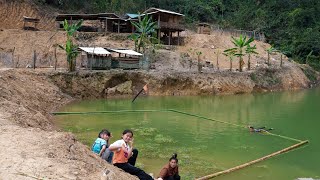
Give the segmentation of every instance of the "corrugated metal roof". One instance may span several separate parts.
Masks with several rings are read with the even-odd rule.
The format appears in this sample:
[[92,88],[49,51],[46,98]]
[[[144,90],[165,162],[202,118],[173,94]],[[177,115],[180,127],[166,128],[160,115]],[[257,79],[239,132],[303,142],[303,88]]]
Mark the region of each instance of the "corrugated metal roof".
[[139,16],[139,14],[136,14],[126,13],[127,16],[132,19],[140,17]]
[[133,50],[129,50],[115,49],[109,49],[112,51],[123,54],[132,55],[139,56],[141,56],[144,55]]
[[79,47],[80,49],[90,54],[103,55],[107,55],[111,54],[110,52],[105,49],[101,47]]
[[149,13],[157,11],[155,12],[161,12],[165,13],[172,14],[180,16],[185,16],[185,15],[175,12],[167,10],[156,8],[150,8],[143,13],[147,14],[151,14]]

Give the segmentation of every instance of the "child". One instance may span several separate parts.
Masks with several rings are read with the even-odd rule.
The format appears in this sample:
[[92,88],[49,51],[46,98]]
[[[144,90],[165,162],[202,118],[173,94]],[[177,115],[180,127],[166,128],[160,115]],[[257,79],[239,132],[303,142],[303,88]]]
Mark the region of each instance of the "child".
[[92,146],[92,151],[97,154],[104,159],[110,163],[111,163],[113,153],[108,149],[108,142],[109,140],[112,136],[110,132],[108,130],[104,129],[99,133],[98,138],[97,138]]
[[171,158],[169,159],[169,163],[164,166],[160,172],[158,180],[180,180],[179,172],[178,168],[178,164],[177,153],[173,154]]
[[132,156],[133,144],[133,133],[132,131],[127,129],[123,131],[122,135],[122,139],[115,142],[109,146],[109,150],[114,151],[113,161],[112,159],[113,165],[114,165],[123,170],[133,175],[136,175],[139,179],[144,180],[153,180],[153,178],[142,170],[136,167],[135,167],[128,163],[128,159]]

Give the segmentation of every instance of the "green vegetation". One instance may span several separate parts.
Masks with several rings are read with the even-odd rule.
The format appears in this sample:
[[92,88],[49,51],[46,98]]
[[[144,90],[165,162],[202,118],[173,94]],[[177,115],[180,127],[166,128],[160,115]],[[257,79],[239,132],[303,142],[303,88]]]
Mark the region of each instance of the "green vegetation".
[[252,69],[251,68],[251,54],[258,54],[256,51],[257,47],[256,49],[256,45],[252,46],[249,45],[251,44],[248,44],[246,50],[246,54],[248,54],[248,70]]
[[[254,40],[255,39],[251,38],[247,40],[247,37],[245,36],[240,35],[239,39],[232,37],[232,43],[236,46],[233,48],[231,48],[224,51],[225,55],[230,57],[234,56],[239,57],[239,71],[242,72],[243,67],[244,63],[243,56],[245,56],[247,53],[249,56],[249,63],[250,61],[250,55],[254,53],[256,53],[255,50],[256,49],[255,46],[251,47],[250,45]],[[233,59],[230,59],[230,63],[232,60]],[[232,67],[230,67],[230,69],[231,71]],[[251,67],[248,64],[249,68]],[[230,65],[232,66],[232,64]]]
[[63,25],[64,29],[66,32],[67,36],[67,40],[65,46],[66,47],[59,45],[59,47],[64,50],[65,50],[67,56],[68,68],[70,72],[75,71],[76,65],[76,57],[79,55],[78,46],[73,43],[72,39],[74,35],[75,32],[80,28],[83,21],[82,20],[75,24],[69,25],[67,21],[68,20],[65,20]]
[[236,48],[232,48],[224,50],[223,55],[226,55],[224,56],[229,57],[230,65],[230,71],[232,71],[232,63],[234,59],[235,55],[235,54],[237,50]]
[[[134,26],[136,29],[136,33],[131,34],[130,37],[135,43],[135,49],[136,51],[145,53],[146,48],[147,48],[150,46],[154,46],[157,41],[156,36],[156,26],[157,28],[156,22],[153,22],[151,17],[150,17],[146,15],[141,19],[140,15],[139,17],[139,21],[137,22],[131,22]],[[142,48],[142,52],[141,50]]]

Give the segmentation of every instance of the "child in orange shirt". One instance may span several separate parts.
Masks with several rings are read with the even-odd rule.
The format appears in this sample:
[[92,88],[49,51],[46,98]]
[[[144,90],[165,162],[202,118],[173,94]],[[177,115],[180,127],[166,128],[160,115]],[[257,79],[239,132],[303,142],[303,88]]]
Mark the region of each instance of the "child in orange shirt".
[[114,152],[112,163],[119,168],[133,175],[136,175],[139,179],[144,180],[153,180],[153,178],[142,170],[128,163],[128,159],[132,156],[133,144],[133,133],[132,131],[127,129],[122,134],[122,139],[117,141],[113,143],[109,146],[109,149]]

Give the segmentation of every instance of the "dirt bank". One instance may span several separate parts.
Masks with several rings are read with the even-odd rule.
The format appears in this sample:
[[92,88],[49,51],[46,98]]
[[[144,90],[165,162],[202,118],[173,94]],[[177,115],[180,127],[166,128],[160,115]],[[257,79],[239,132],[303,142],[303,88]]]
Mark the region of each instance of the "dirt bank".
[[[91,152],[89,148],[78,142],[72,134],[56,131],[49,120],[50,118],[49,112],[66,103],[72,100],[71,97],[61,92],[60,89],[51,82],[47,75],[48,72],[17,69],[13,70],[3,68],[0,72],[0,152],[1,159],[0,162],[0,179],[84,179],[137,179],[125,173],[121,173],[119,169],[102,161]],[[102,176],[105,169],[111,170],[108,176]]]
[[210,95],[233,94],[258,92],[302,89],[310,87],[310,81],[299,67],[295,63],[281,68],[262,68],[256,71],[244,72],[235,72],[223,71],[207,73],[187,72],[181,72],[131,71],[114,70],[112,71],[85,71],[77,72],[72,74],[68,73],[59,73],[50,75],[54,83],[66,93],[78,98],[105,98],[119,96],[132,96],[138,92],[144,84],[148,83],[150,96],[166,95]]

